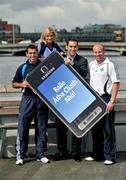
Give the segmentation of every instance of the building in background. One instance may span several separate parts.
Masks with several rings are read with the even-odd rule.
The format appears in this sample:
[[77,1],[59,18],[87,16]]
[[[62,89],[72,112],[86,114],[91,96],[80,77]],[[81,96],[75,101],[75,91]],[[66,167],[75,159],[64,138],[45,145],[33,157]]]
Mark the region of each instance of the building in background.
[[[69,32],[64,28],[59,30],[56,29],[56,26],[55,28],[57,32],[58,36],[58,37],[57,41],[62,42],[66,41],[70,38],[75,38],[80,42],[125,42],[125,27],[120,26],[122,25],[110,24],[87,24],[89,25],[85,25],[82,29],[81,27],[76,27]],[[34,42],[38,40],[40,38],[41,32],[40,33],[36,32],[31,33],[27,32],[25,33],[21,33],[21,29],[19,25],[15,24],[8,24],[8,22],[6,21],[2,21],[2,19],[0,19],[0,39],[9,43],[17,43],[21,41],[29,41]]]
[[[0,21],[0,40],[3,41],[11,42],[15,41],[22,40],[22,37],[21,39],[19,35],[19,39],[17,35],[16,37],[16,34],[20,34],[21,33],[21,29],[19,25],[15,24],[10,24],[6,21],[3,21],[1,18]],[[15,38],[17,39],[14,39]]]
[[85,25],[83,28],[77,27],[70,32],[68,32],[64,29],[59,31],[58,33],[59,41],[63,41],[68,39],[72,37],[78,39],[78,41],[90,42],[108,42],[112,41],[117,42],[124,42],[125,40],[125,27],[120,26],[122,25],[109,24],[105,24],[101,25],[97,24],[92,24],[94,25],[88,24],[90,25]]
[[[17,33],[20,33],[20,26],[16,24],[8,24],[8,22],[6,21],[2,21],[2,19],[0,19],[0,33],[7,34],[14,32],[12,31],[14,30],[16,34]],[[14,28],[14,29],[13,29],[13,28]]]

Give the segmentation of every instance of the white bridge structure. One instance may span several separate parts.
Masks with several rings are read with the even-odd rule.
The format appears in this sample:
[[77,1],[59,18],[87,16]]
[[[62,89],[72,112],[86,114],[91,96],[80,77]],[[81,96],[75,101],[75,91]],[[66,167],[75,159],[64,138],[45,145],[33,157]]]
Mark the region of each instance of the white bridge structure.
[[[28,43],[20,44],[16,43],[18,44],[1,44],[0,47],[0,53],[12,53],[14,55],[24,55],[25,53],[25,51],[26,47],[30,44]],[[102,43],[107,51],[117,51],[121,54],[119,55],[126,55],[126,43],[124,42],[99,42]],[[82,50],[91,50],[94,44],[98,43],[96,42],[79,42],[79,49]],[[58,44],[62,46],[64,49],[65,47],[65,42],[58,42]],[[34,44],[36,43],[31,43]]]

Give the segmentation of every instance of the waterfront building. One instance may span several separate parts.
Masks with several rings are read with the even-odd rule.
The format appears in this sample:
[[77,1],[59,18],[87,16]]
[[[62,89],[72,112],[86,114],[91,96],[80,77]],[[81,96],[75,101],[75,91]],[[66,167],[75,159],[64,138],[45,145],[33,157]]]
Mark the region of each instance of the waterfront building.
[[82,28],[77,27],[74,29],[70,31],[72,32],[62,31],[62,30],[58,32],[59,41],[63,41],[68,39],[71,38],[75,38],[79,40],[77,41],[84,42],[82,41],[87,42],[108,42],[112,41],[119,42],[124,42],[125,40],[125,27],[120,26],[122,25],[109,24],[105,24],[101,25],[97,24],[92,24],[94,25],[88,24],[90,25],[86,25]]
[[[21,29],[19,25],[15,24],[10,24],[6,21],[3,21],[0,17],[0,35],[1,43],[3,39],[3,41],[12,42],[14,40],[15,36],[15,34],[20,34],[21,33]],[[17,40],[21,40],[21,39],[17,37],[16,36]]]
[[[121,42],[125,42],[125,27],[121,26],[122,25],[110,24],[87,24],[89,25],[85,25],[82,29],[81,27],[76,27],[70,31],[68,32],[65,28],[58,30],[55,28],[57,32],[58,36],[57,42],[63,42],[68,40],[70,38],[74,38],[78,40],[80,42]],[[31,40],[31,42],[35,42],[36,41],[40,38],[41,32],[35,32],[31,33],[27,32],[25,33],[21,33],[20,28],[20,26],[15,24],[8,24],[8,22],[6,21],[2,21],[2,19],[0,19],[0,39],[6,41],[7,41],[10,43],[18,43],[19,41],[26,40]]]

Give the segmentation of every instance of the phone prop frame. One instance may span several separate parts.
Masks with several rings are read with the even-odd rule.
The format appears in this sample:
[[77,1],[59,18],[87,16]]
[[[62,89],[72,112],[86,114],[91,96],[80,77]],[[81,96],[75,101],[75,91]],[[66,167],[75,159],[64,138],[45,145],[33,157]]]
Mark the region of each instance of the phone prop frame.
[[54,52],[42,62],[30,73],[28,75],[26,79],[34,93],[38,95],[44,102],[54,113],[77,137],[81,137],[89,131],[106,113],[106,103],[102,99],[91,87],[78,73],[72,66],[64,64],[64,59],[58,52]]

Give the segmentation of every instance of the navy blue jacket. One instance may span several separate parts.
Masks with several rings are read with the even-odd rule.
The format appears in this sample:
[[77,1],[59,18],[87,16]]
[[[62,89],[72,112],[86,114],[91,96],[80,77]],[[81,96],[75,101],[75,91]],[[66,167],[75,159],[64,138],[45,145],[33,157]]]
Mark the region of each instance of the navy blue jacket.
[[82,56],[81,56],[77,54],[76,54],[73,60],[74,63],[73,68],[87,81],[89,81],[90,77],[89,68],[87,59]]

